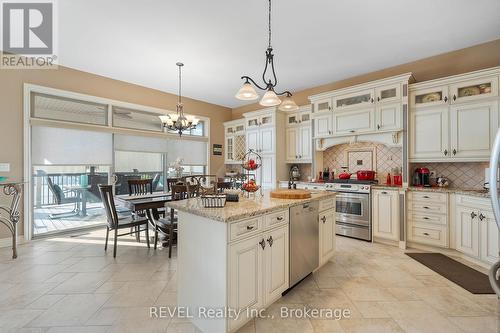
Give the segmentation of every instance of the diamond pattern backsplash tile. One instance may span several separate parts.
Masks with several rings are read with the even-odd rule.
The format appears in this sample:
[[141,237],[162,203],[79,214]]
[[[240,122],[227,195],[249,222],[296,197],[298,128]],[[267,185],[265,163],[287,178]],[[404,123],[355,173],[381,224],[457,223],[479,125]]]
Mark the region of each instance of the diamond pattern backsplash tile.
[[[458,162],[456,163],[420,163],[410,164],[410,179],[413,175],[413,173],[416,168],[425,167],[432,171],[436,172],[436,177],[445,177],[449,179],[450,187],[468,189],[482,189],[484,184],[484,175],[485,171],[484,169],[489,167],[489,163],[485,162]],[[435,183],[435,179],[431,179],[431,185]]]
[[[376,163],[377,179],[381,182],[386,182],[387,173],[393,172],[391,170],[398,167],[401,172],[402,166],[402,148],[398,147],[388,147],[381,144],[369,143],[363,142],[365,143],[343,144],[334,146],[327,149],[323,152],[323,168],[329,167],[331,172],[333,168],[338,173],[340,173],[343,167],[347,166],[347,162],[345,159],[346,155],[346,151],[353,149],[357,150],[366,148],[367,149],[374,149],[376,153]],[[348,170],[351,172],[355,172],[357,170]]]

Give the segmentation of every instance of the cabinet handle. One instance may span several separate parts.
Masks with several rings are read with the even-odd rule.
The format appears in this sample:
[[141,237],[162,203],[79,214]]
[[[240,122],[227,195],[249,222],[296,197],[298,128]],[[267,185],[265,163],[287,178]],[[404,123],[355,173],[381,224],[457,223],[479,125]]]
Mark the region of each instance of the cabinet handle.
[[283,216],[279,216],[278,218],[277,216],[277,221],[282,221],[284,219]]
[[350,130],[350,133],[355,133],[355,130]]
[[248,230],[253,230],[254,228],[255,227],[251,225],[247,225],[246,228]]
[[456,101],[457,98],[455,94],[453,96],[453,101]]
[[447,102],[448,101],[448,97],[446,95],[444,98],[444,102]]
[[323,216],[321,219],[322,222],[325,223],[326,223],[326,216]]
[[273,239],[272,236],[268,236],[270,237],[267,239],[267,243],[268,242],[270,247],[272,247],[273,243]]
[[388,192],[384,191],[382,191],[381,194],[388,194]]
[[429,199],[429,196],[425,195],[424,194],[423,198],[428,199]]
[[298,159],[298,157],[299,156],[295,155],[295,158]]
[[424,231],[423,235],[428,236],[429,236],[429,233],[425,232]]
[[379,102],[380,101],[380,97],[377,97],[377,101]]
[[424,209],[431,209],[427,206],[423,206]]
[[265,242],[264,237],[259,243],[261,246],[264,251],[265,246]]
[[299,154],[299,159],[302,158],[301,154],[300,156]]
[[456,149],[453,149],[452,153],[454,154],[452,155],[456,155],[457,152]]
[[471,215],[471,219],[473,219],[478,215],[474,212],[471,212],[470,217]]
[[445,148],[444,153],[444,155],[447,156],[448,152]]
[[482,221],[487,217],[485,216],[481,213],[480,212],[479,217],[480,221]]
[[370,103],[374,103],[374,99],[372,97],[370,101],[372,102]]
[[381,126],[379,125],[377,125],[377,130],[380,130]]
[[427,217],[423,217],[423,219],[428,220],[430,219]]

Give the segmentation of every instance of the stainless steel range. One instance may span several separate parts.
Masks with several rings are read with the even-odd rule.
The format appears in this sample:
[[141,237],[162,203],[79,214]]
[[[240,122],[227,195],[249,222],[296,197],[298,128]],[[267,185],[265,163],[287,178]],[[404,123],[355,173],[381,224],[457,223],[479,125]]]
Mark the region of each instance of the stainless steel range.
[[375,181],[360,181],[352,179],[346,180],[336,179],[325,185],[326,190],[330,191],[334,191],[338,193],[336,197],[336,234],[364,240],[368,241],[372,240],[371,202],[371,185],[378,183]]

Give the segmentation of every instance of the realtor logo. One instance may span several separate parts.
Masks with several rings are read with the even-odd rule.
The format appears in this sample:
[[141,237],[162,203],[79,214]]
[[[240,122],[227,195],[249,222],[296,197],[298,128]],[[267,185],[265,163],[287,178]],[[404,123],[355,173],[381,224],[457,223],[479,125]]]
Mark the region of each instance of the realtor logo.
[[1,35],[2,39],[2,51],[1,68],[54,68],[55,60],[58,58],[54,55],[55,51],[55,1],[52,0],[24,2],[12,0],[0,0],[1,5],[2,31]]

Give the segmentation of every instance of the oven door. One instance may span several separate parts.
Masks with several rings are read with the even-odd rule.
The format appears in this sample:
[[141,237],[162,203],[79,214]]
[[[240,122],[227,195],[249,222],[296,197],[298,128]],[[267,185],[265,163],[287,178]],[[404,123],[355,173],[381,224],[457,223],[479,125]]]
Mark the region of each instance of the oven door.
[[339,222],[344,222],[357,225],[364,226],[370,226],[370,198],[369,194],[361,193],[357,193],[337,192],[336,201],[336,220]]

